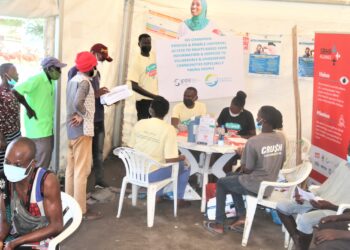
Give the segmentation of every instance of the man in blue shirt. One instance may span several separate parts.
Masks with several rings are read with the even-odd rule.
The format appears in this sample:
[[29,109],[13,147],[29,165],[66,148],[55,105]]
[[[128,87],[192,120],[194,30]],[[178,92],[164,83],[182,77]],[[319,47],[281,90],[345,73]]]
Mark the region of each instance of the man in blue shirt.
[[[100,96],[109,92],[108,88],[104,87],[100,88],[100,73],[98,72],[96,76],[91,81],[94,91],[95,95],[95,104],[94,127],[94,135],[92,144],[93,162],[93,168],[95,176],[95,184],[103,188],[108,186],[104,179],[103,158],[103,152],[105,132],[104,125],[104,107],[100,101]],[[108,54],[108,49],[104,44],[98,43],[91,47],[90,52],[96,56],[97,61],[102,62],[106,61],[110,62],[113,60]],[[70,69],[68,73],[68,81],[76,75],[78,71],[75,66]]]

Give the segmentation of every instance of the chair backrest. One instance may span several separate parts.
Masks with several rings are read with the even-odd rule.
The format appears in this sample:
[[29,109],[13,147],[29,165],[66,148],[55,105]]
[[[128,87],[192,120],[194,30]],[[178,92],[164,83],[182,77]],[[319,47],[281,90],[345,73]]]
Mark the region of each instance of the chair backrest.
[[63,214],[63,218],[64,230],[58,235],[49,241],[49,245],[48,249],[51,250],[55,250],[58,243],[62,242],[65,239],[73,233],[79,226],[82,220],[82,211],[79,204],[77,202],[74,198],[67,194],[63,192],[61,192],[62,208]]
[[129,182],[139,185],[148,185],[148,175],[152,167],[159,168],[163,166],[155,161],[145,154],[134,149],[125,147],[120,147],[113,150],[113,153],[119,157],[123,162],[125,166],[126,170],[126,176]]
[[[296,159],[296,140],[295,136],[288,136],[287,139],[286,156],[286,160],[284,164],[283,168],[290,168],[295,167]],[[307,139],[304,137],[302,137],[301,142],[301,148],[302,160],[308,160],[309,156],[309,152],[311,147],[311,142]]]

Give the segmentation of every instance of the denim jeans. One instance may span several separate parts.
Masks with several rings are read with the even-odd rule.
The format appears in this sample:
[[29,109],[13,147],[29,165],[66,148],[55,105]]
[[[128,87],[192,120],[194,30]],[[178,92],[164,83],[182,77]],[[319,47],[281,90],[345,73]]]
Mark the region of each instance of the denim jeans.
[[95,122],[94,125],[94,136],[92,141],[92,145],[93,165],[93,169],[95,177],[95,182],[98,183],[104,180],[104,175],[103,158],[103,154],[104,140],[105,136],[104,121],[99,121],[101,122]]
[[[181,161],[179,162],[178,183],[178,191],[177,193],[178,199],[183,199],[186,186],[188,182],[190,171],[190,167],[185,167],[184,162],[185,161]],[[149,182],[156,182],[170,177],[172,172],[172,166],[167,167],[161,168],[149,174]],[[157,196],[161,196],[163,193],[163,189],[161,189],[161,190],[157,192]]]
[[243,200],[243,196],[249,193],[239,182],[239,173],[233,173],[232,175],[221,178],[217,181],[216,194],[216,223],[220,224],[224,224],[224,220],[226,216],[225,213],[225,203],[227,194],[231,194],[233,199],[236,211],[237,216],[245,216],[246,212],[245,204]]

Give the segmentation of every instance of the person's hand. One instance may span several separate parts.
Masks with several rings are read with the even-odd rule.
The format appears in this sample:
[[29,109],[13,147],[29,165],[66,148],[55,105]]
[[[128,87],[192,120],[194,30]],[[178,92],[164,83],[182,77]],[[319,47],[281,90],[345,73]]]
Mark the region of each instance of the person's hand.
[[38,119],[36,115],[36,112],[31,108],[29,107],[27,110],[27,115],[29,118],[30,120],[33,116],[37,121]]
[[69,123],[70,126],[74,127],[78,126],[82,123],[83,119],[82,117],[77,114],[74,114],[71,118],[70,122]]
[[297,203],[297,204],[302,205],[304,203],[304,199],[302,199],[297,188],[295,188],[295,192],[294,196],[295,200]]
[[237,154],[241,156],[243,154],[244,148],[245,147],[241,146],[239,147],[235,150]]
[[2,250],[4,246],[4,244],[1,240],[0,242],[0,250]]
[[321,200],[317,201],[315,200],[310,200],[310,204],[315,208],[320,209],[331,209],[335,206],[333,204],[325,200]]
[[5,150],[7,145],[6,140],[4,136],[0,135],[0,150],[4,151]]
[[226,134],[225,133],[225,128],[219,127],[218,127],[214,130],[217,130],[214,132],[220,135]]
[[179,132],[183,132],[187,131],[187,126],[181,123],[179,123],[177,127],[179,131]]
[[15,247],[12,241],[8,241],[10,242],[6,242],[5,247],[4,245],[3,250],[11,250],[15,249],[16,245]]
[[103,87],[99,89],[95,92],[95,97],[97,98],[107,93],[109,93],[109,92],[108,88],[104,87]]
[[337,221],[338,216],[336,215],[330,215],[332,216],[327,216],[322,218],[320,221],[320,223],[324,224],[326,223],[333,222]]
[[186,159],[185,155],[179,155],[179,161],[184,161]]
[[317,245],[325,241],[330,241],[335,240],[340,238],[343,232],[343,230],[328,229],[324,229],[316,232],[315,236],[315,240],[314,241],[316,245]]

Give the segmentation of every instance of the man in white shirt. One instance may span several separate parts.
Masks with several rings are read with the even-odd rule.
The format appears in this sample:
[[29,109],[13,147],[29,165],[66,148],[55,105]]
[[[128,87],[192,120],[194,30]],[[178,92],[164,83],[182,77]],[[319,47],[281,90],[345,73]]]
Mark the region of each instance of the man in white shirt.
[[184,128],[185,127],[181,125],[186,124],[187,121],[192,118],[192,117],[205,115],[207,112],[206,105],[203,103],[196,101],[198,100],[197,89],[193,87],[189,87],[185,90],[184,95],[184,97],[183,102],[179,103],[174,106],[171,119],[171,123],[174,127],[178,129],[180,124],[180,126],[180,127]]
[[[153,159],[161,163],[179,162],[178,189],[178,204],[179,208],[190,206],[190,202],[183,200],[185,190],[188,180],[190,172],[190,167],[184,165],[185,156],[179,155],[178,151],[176,133],[175,129],[163,119],[168,112],[169,108],[169,102],[162,97],[158,96],[151,103],[149,110],[151,117],[150,119],[144,119],[137,122],[134,127],[128,144],[131,147],[148,155]],[[155,182],[170,177],[172,172],[172,166],[169,167],[157,168],[152,169],[149,175],[149,182]],[[162,190],[156,194],[159,198],[163,191]]]
[[[320,219],[326,216],[335,215],[339,205],[342,203],[350,203],[350,197],[349,192],[350,188],[350,184],[349,180],[350,176],[350,144],[349,143],[347,157],[349,160],[347,163],[342,162],[331,175],[320,187],[315,193],[315,196],[321,197],[323,200],[314,200],[306,201],[296,191],[295,200],[291,201],[281,202],[277,204],[277,210],[280,218],[293,240],[297,249],[308,249],[313,235],[313,227],[319,223]],[[293,215],[297,214],[301,215],[296,223]]]

